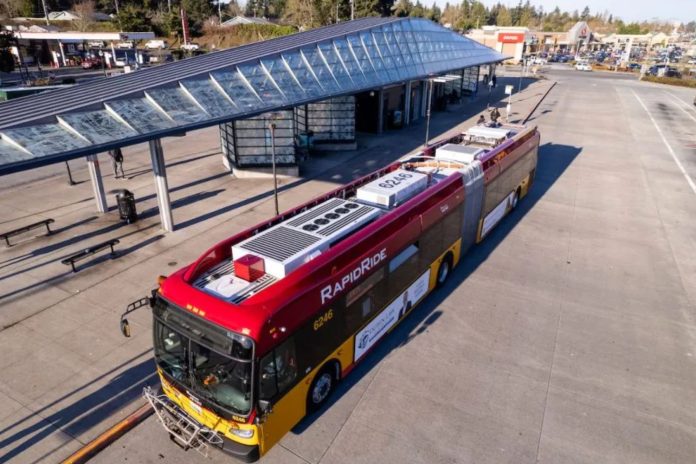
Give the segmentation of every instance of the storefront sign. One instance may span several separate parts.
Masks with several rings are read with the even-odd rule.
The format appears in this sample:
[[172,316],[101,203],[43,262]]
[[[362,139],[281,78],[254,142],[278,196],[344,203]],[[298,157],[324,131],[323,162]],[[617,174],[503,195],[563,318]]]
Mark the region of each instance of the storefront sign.
[[498,42],[503,43],[523,43],[525,35],[524,33],[498,33]]

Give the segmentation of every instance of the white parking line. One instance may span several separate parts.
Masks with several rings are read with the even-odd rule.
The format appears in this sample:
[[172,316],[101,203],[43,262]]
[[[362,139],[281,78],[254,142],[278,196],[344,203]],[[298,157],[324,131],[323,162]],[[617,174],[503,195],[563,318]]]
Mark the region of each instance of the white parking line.
[[672,93],[668,92],[664,92],[667,94],[673,99],[676,100],[679,109],[695,122],[696,122],[696,117],[684,108],[683,105],[686,105],[691,109],[686,102],[675,96]]
[[696,185],[692,179],[688,174],[684,168],[682,164],[677,157],[674,151],[668,142],[662,131],[656,122],[652,115],[638,95],[632,89],[631,91],[635,97],[641,105],[646,112],[656,129],[666,147],[680,170],[686,179],[694,194],[696,194]]

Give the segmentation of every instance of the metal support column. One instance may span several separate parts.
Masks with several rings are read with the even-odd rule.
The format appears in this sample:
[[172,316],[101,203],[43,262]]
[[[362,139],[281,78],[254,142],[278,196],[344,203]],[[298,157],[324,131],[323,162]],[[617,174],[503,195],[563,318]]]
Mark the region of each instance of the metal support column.
[[381,89],[377,91],[378,105],[378,124],[377,133],[382,134],[384,130],[384,90]]
[[410,125],[411,117],[411,97],[412,81],[407,81],[405,84],[405,93],[404,116],[404,125]]
[[106,213],[108,209],[108,206],[99,165],[98,156],[96,155],[90,155],[86,157],[94,194],[98,212],[102,213]]
[[150,155],[152,163],[159,209],[162,228],[168,232],[173,232],[174,228],[167,182],[163,151],[160,139],[149,140]]

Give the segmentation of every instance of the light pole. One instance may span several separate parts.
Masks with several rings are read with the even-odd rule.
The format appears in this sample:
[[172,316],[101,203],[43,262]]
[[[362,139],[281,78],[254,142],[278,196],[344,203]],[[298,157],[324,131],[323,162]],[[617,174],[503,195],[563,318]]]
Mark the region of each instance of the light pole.
[[427,148],[429,141],[429,130],[431,114],[431,108],[432,98],[433,86],[434,84],[433,79],[428,79],[427,84],[429,85],[428,96],[426,111],[426,125],[425,142],[424,147]]
[[276,161],[275,146],[275,129],[276,127],[275,120],[271,119],[269,126],[271,137],[271,144],[272,166],[272,172],[274,184],[274,195],[275,213],[277,217],[279,214],[278,198],[277,183]]

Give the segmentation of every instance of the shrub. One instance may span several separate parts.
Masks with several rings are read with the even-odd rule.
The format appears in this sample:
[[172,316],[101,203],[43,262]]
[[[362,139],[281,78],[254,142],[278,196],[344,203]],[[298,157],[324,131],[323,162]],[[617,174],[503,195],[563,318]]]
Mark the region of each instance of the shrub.
[[650,75],[646,75],[641,79],[644,81],[670,85],[683,86],[685,87],[696,88],[696,79],[690,79],[671,77],[659,77]]

